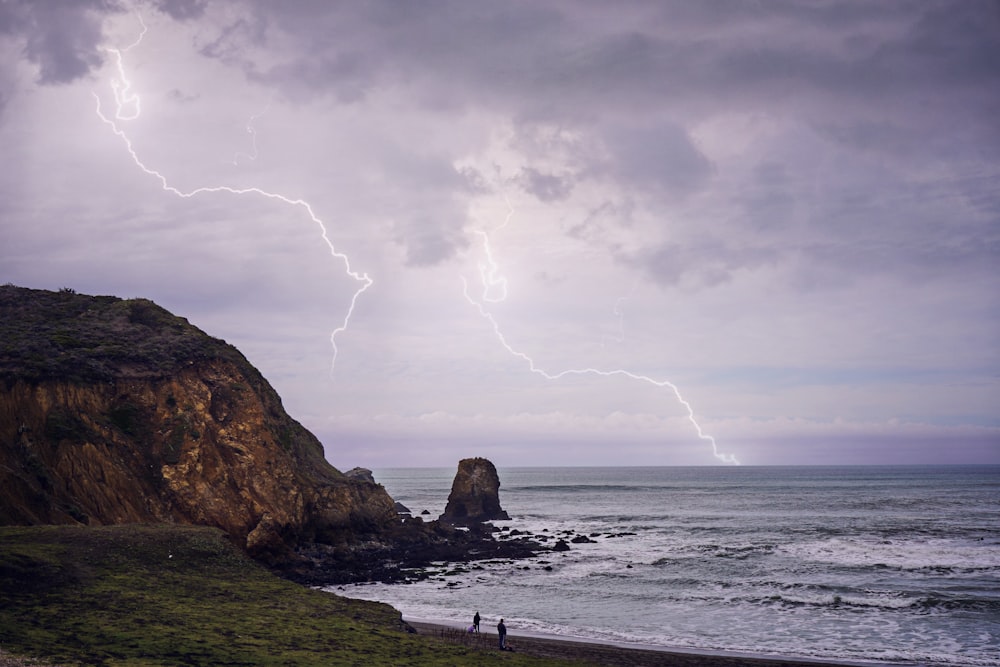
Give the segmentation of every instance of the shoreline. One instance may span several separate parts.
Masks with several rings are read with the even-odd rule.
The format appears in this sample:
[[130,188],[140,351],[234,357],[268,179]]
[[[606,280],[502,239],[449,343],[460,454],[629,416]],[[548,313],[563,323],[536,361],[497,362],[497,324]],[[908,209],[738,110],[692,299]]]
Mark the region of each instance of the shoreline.
[[[890,667],[901,663],[810,658],[679,648],[570,637],[511,629],[508,633],[508,646],[515,652],[541,657],[555,658],[613,666],[656,667],[735,667],[740,666],[763,667]],[[470,645],[483,650],[497,650],[497,633],[485,629],[479,634],[468,633],[465,626],[453,621],[405,617],[402,619],[421,635],[437,637],[445,641]]]

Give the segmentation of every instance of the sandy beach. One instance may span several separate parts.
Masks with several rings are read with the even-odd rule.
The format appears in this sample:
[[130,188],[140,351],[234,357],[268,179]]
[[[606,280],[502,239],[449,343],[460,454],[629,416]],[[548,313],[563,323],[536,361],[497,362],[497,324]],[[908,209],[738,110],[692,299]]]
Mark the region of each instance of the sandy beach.
[[[767,667],[869,666],[882,663],[870,663],[839,661],[829,661],[771,656],[752,656],[648,647],[633,647],[616,644],[565,638],[549,635],[521,634],[510,628],[507,643],[510,650],[536,656],[569,660],[583,664],[638,667],[734,667],[740,666]],[[497,632],[489,632],[485,626],[480,634],[473,634],[458,626],[419,620],[405,619],[419,634],[436,637],[488,651],[498,651]]]

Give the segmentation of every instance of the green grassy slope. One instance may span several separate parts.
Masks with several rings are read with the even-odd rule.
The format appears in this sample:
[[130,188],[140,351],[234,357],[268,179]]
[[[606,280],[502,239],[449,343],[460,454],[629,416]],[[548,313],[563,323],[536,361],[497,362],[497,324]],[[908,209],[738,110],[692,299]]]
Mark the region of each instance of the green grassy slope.
[[221,533],[213,528],[161,525],[128,525],[103,527],[45,526],[0,528],[0,652],[35,657],[54,663],[100,665],[564,665],[521,655],[477,650],[405,632],[397,611],[387,605],[351,600],[312,590],[275,577],[226,542]]

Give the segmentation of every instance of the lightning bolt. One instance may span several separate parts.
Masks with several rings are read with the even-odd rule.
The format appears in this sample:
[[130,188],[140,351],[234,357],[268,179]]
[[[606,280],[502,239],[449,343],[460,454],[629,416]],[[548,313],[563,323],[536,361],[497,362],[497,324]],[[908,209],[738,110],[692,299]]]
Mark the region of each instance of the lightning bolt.
[[258,154],[256,130],[254,126],[254,122],[266,113],[268,109],[266,108],[258,114],[253,115],[249,118],[245,127],[246,132],[251,136],[251,153],[242,152],[242,151],[236,153],[233,158],[233,166],[239,166],[240,158],[245,158],[251,161],[256,161]]
[[[490,234],[482,230],[477,230],[477,235],[483,239],[483,245],[486,262],[479,264],[479,271],[483,286],[482,296],[478,299],[474,298],[470,292],[468,283],[463,275],[462,280],[464,297],[492,327],[493,333],[509,354],[525,362],[531,372],[551,381],[556,381],[571,376],[625,377],[635,381],[646,383],[660,389],[669,389],[686,411],[688,420],[696,430],[699,439],[710,444],[713,456],[724,464],[741,465],[734,455],[720,452],[714,437],[704,432],[695,415],[693,407],[682,395],[678,387],[673,383],[623,369],[606,370],[590,367],[569,369],[554,373],[539,367],[531,356],[517,349],[508,341],[496,319],[484,304],[502,302],[506,297],[506,279],[499,275],[499,268],[494,259],[490,239]],[[513,209],[505,195],[509,211],[504,223],[496,228],[498,230],[507,225],[513,214]],[[502,297],[490,297],[491,293],[502,284]],[[617,303],[615,313],[619,314]]]
[[[492,303],[498,303],[504,301],[507,296],[507,279],[499,274],[499,267],[493,258],[490,240],[490,234],[483,230],[475,230],[482,239],[486,261],[478,264],[478,269],[483,286],[482,301]],[[505,200],[508,210],[504,222],[493,230],[494,234],[508,225],[515,211],[505,193]],[[498,293],[498,296],[493,296],[494,292]]]
[[624,312],[623,303],[634,295],[638,283],[634,283],[632,288],[628,296],[619,297],[616,301],[613,309],[613,313],[617,319],[617,335],[611,336],[606,334],[602,336],[601,344],[604,348],[609,340],[621,345],[625,341]]
[[[141,113],[141,101],[138,95],[131,92],[131,83],[125,75],[124,62],[124,54],[141,43],[149,29],[137,13],[137,18],[141,26],[141,30],[135,41],[123,49],[106,48],[106,50],[115,57],[116,65],[119,75],[117,79],[113,78],[110,83],[112,89],[116,107],[115,114],[115,120],[128,121],[138,118]],[[130,106],[132,111],[125,112]]]
[[[126,48],[106,48],[114,58],[118,75],[110,81],[115,107],[114,113],[110,116],[104,113],[100,96],[94,93],[96,115],[123,143],[134,163],[140,170],[158,181],[164,191],[185,199],[210,194],[251,195],[279,201],[293,207],[301,208],[319,229],[332,257],[343,263],[346,274],[359,285],[352,295],[341,325],[331,331],[330,340],[333,351],[331,374],[334,370],[338,354],[337,337],[348,328],[359,298],[374,282],[367,274],[354,270],[347,255],[337,250],[330,238],[326,226],[307,201],[254,187],[238,188],[222,185],[197,187],[186,191],[177,188],[159,171],[146,165],[139,156],[131,140],[118,123],[136,120],[141,115],[141,99],[132,89],[132,84],[126,74],[124,62],[125,53],[141,44],[147,32],[147,25],[137,16],[142,29],[135,41]],[[507,352],[526,363],[530,371],[550,381],[556,381],[569,376],[591,375],[601,377],[621,376],[662,389],[669,388],[687,413],[687,417],[696,430],[699,439],[710,444],[714,457],[724,463],[738,465],[739,461],[733,455],[720,452],[714,437],[705,433],[697,420],[693,409],[675,384],[623,369],[573,368],[554,373],[539,367],[531,357],[510,344],[503,333],[499,324],[483,303],[502,303],[508,296],[507,282],[494,258],[489,233],[478,229],[477,234],[482,240],[485,258],[478,266],[480,278],[483,287],[480,299],[472,297],[467,280],[462,276],[464,297],[492,327],[494,334]],[[494,229],[494,233],[508,225],[515,211],[505,194],[508,211],[503,223]],[[256,154],[256,134],[252,123],[259,115],[250,118],[247,129],[253,140],[254,158]],[[234,157],[234,165],[242,154],[238,153]]]
[[[290,206],[302,209],[313,223],[317,225],[332,257],[343,263],[346,274],[358,284],[352,296],[341,324],[331,332],[330,341],[332,347],[331,374],[335,368],[338,352],[337,337],[348,328],[359,298],[374,282],[367,274],[353,270],[349,257],[338,250],[330,238],[326,226],[306,200],[299,198],[292,198],[256,187],[238,188],[223,185],[199,187],[185,191],[173,186],[161,172],[146,165],[139,156],[130,138],[120,126],[118,122],[136,120],[141,112],[140,97],[131,90],[131,82],[126,75],[124,64],[124,54],[141,43],[148,29],[141,17],[137,15],[142,28],[137,40],[123,49],[105,48],[114,57],[118,74],[110,83],[115,103],[114,113],[110,116],[103,113],[100,95],[95,92],[96,114],[123,143],[136,166],[143,172],[159,181],[163,190],[181,198],[191,198],[201,195],[222,193],[241,196],[252,195],[282,202]],[[251,118],[247,129],[255,139],[252,123],[260,114]]]

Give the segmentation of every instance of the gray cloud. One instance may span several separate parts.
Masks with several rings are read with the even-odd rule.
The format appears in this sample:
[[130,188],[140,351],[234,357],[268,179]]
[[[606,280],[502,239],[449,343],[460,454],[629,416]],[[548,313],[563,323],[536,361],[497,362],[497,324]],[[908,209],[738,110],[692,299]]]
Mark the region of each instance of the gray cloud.
[[408,266],[423,267],[431,266],[453,259],[458,251],[468,246],[468,240],[460,230],[461,221],[442,224],[441,219],[433,219],[422,215],[409,218],[394,225],[395,239],[405,250],[405,261]]
[[996,39],[1000,31],[1000,7],[997,3],[979,0],[971,2],[928,3],[919,19],[903,37],[881,46],[872,54],[871,62],[885,78],[885,83],[892,79],[900,83],[933,81],[937,84],[948,82],[954,87],[975,86],[997,81],[1000,76],[1000,42]]
[[483,183],[468,172],[457,170],[445,157],[425,153],[412,147],[393,144],[382,148],[380,165],[386,170],[382,177],[385,183],[384,195],[388,201],[380,205],[393,221],[393,240],[404,249],[406,265],[416,267],[432,266],[450,260],[469,245],[465,227],[467,221],[464,205],[466,198],[482,189]]
[[[967,0],[916,3],[710,0],[503,2],[440,0],[419,3],[240,0],[146,0],[137,6],[151,30],[124,63],[143,101],[143,118],[121,123],[137,154],[179,188],[243,184],[309,200],[338,249],[375,280],[343,335],[335,378],[329,377],[329,333],[355,288],[301,209],[222,193],[178,199],[134,166],[120,140],[93,117],[92,92],[112,103],[106,81],[85,81],[102,62],[102,28],[110,44],[131,44],[136,21],[105,19],[133,6],[108,2],[0,2],[0,31],[5,65],[0,139],[19,169],[0,173],[0,282],[154,298],[247,350],[310,427],[344,416],[361,457],[385,420],[402,419],[385,460],[417,449],[422,412],[440,415],[442,456],[453,461],[456,448],[484,442],[482,424],[528,424],[508,432],[528,443],[533,423],[548,423],[538,440],[573,440],[616,399],[636,412],[636,423],[656,423],[681,406],[595,377],[544,382],[498,344],[492,328],[460,297],[463,277],[474,294],[487,254],[477,230],[489,230],[497,277],[508,281],[508,301],[488,304],[508,343],[551,372],[572,366],[624,367],[681,381],[699,415],[733,417],[732,440],[761,420],[787,419],[788,441],[811,442],[802,421],[844,419],[845,431],[862,442],[873,431],[864,424],[915,415],[937,424],[995,423],[1000,239],[1000,83],[996,3]],[[612,421],[593,438],[594,462],[622,462]],[[795,387],[768,382],[767,367],[802,379]],[[648,437],[690,442],[692,434],[671,428]],[[42,95],[16,97],[35,82],[49,86]]]
[[184,21],[197,19],[203,17],[207,4],[207,0],[154,0],[153,5],[160,11],[179,21]]
[[[581,131],[623,158],[610,166],[627,178],[639,174],[652,187],[651,172],[669,189],[692,187],[701,169],[690,146],[685,146],[683,123],[733,109],[798,116],[814,126],[829,128],[826,136],[835,141],[864,140],[871,149],[881,147],[920,154],[939,148],[932,138],[948,133],[957,117],[969,141],[994,143],[1000,127],[1000,58],[996,6],[987,2],[929,3],[909,7],[890,3],[864,8],[854,3],[684,3],[606,3],[488,4],[441,1],[403,9],[395,4],[255,3],[204,52],[211,56],[239,60],[251,79],[300,100],[330,96],[344,104],[359,103],[373,90],[391,87],[407,92],[417,104],[445,112],[478,107],[510,115],[517,122],[557,122]],[[297,49],[281,53],[279,60],[253,57],[250,45],[285,42],[293,34]],[[666,147],[675,154],[674,162],[656,164],[655,146]],[[921,149],[914,138],[932,142]],[[974,108],[958,100],[976,100]]]
[[746,192],[736,197],[744,209],[748,228],[755,230],[770,232],[787,229],[794,221],[796,203],[793,195],[796,185],[784,164],[775,162],[765,162],[754,166]]
[[544,173],[531,167],[523,167],[516,180],[524,190],[544,202],[554,202],[566,199],[571,193],[575,185],[574,178],[569,175],[558,176],[550,173]]
[[97,49],[102,39],[102,26],[104,15],[110,12],[122,11],[120,4],[111,0],[52,0],[44,2],[21,1],[5,2],[0,9],[0,32],[22,38],[25,57],[39,68],[38,81],[43,84],[64,84],[85,76],[104,62],[104,55]]
[[[632,227],[636,206],[635,202],[629,198],[625,198],[620,201],[606,201],[587,212],[580,222],[575,222],[567,227],[565,232],[568,237],[585,241],[598,246],[605,248],[610,255],[619,257],[619,261],[624,259],[620,245],[611,239],[610,231]],[[627,258],[624,263],[628,264]]]
[[693,145],[687,131],[673,123],[661,123],[649,126],[635,125],[614,127],[605,132],[605,143],[608,153],[607,173],[622,185],[645,190],[661,196],[682,196],[699,188],[712,173],[712,163]]
[[732,281],[736,272],[746,270],[751,271],[767,265],[772,265],[780,259],[780,251],[772,247],[745,245],[732,247],[719,241],[705,241],[683,246],[672,243],[666,243],[629,254],[619,254],[616,258],[619,262],[637,267],[656,283],[662,286],[675,286],[683,284],[695,288],[712,288]]

